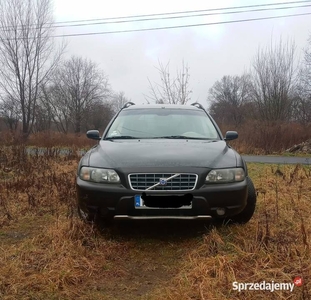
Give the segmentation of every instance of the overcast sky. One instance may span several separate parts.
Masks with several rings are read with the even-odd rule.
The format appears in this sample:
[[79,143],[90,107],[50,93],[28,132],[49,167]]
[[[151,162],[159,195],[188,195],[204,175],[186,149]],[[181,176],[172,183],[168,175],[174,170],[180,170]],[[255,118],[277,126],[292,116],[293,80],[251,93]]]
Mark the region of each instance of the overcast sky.
[[[66,52],[67,56],[75,55],[84,57],[96,62],[109,78],[112,89],[117,92],[123,91],[126,97],[137,103],[146,103],[144,95],[149,93],[148,77],[153,82],[160,82],[159,74],[156,68],[159,61],[166,65],[169,61],[172,76],[176,74],[176,70],[180,68],[183,60],[188,66],[190,70],[190,87],[192,91],[192,102],[197,101],[207,106],[206,100],[209,88],[224,75],[241,75],[249,69],[252,59],[256,53],[259,46],[264,47],[282,36],[283,40],[294,39],[297,49],[297,55],[302,56],[302,49],[307,46],[307,41],[311,33],[311,1],[297,1],[251,0],[223,0],[213,1],[193,0],[165,1],[115,0],[111,1],[99,0],[54,0],[55,22],[61,22],[155,14],[202,10],[207,10],[195,14],[206,14],[198,17],[176,18],[182,14],[165,15],[166,19],[160,19],[149,21],[131,22],[78,26],[57,27],[54,35],[82,34],[120,31],[226,22],[231,21],[309,13],[309,15],[254,21],[230,23],[160,30],[89,35],[81,35],[65,38],[68,44]],[[227,13],[238,10],[230,9],[215,11],[210,9],[259,5],[272,3],[284,3],[277,6],[255,7],[243,8],[244,11],[259,9],[270,9],[264,11],[237,13]],[[89,24],[90,20],[85,22],[67,23],[62,25]],[[297,8],[271,10],[277,7],[293,7]],[[125,18],[116,20],[105,20],[109,22],[130,20]],[[217,15],[205,15],[218,12]],[[97,23],[105,21],[97,19]],[[143,19],[153,18],[150,16]]]

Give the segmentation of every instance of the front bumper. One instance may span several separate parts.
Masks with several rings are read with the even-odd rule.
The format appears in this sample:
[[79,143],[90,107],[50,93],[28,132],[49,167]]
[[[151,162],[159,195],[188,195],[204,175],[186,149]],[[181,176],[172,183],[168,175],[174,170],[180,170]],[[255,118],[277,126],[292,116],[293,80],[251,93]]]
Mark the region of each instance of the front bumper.
[[[77,200],[80,208],[91,213],[97,213],[104,217],[112,216],[119,219],[126,218],[132,219],[151,218],[164,218],[173,219],[184,218],[186,219],[227,217],[235,215],[242,211],[246,205],[247,199],[247,183],[246,179],[242,182],[222,184],[204,185],[197,189],[188,192],[170,191],[161,192],[155,191],[146,191],[147,196],[158,196],[162,199],[173,196],[183,196],[186,194],[191,194],[191,207],[169,207],[165,208],[161,207],[143,208],[136,209],[134,197],[141,193],[127,188],[120,184],[103,184],[83,181],[78,176],[77,181]],[[217,211],[220,207],[226,212],[222,215],[218,215]]]

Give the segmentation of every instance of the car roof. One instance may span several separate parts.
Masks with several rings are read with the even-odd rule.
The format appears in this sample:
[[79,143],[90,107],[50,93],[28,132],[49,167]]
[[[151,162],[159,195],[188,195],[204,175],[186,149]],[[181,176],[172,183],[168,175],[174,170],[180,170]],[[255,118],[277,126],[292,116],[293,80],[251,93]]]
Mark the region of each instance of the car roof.
[[146,109],[152,109],[163,108],[173,109],[192,110],[196,110],[200,109],[204,110],[204,107],[200,108],[196,106],[192,105],[188,105],[172,104],[147,104],[137,105],[133,104],[123,108],[122,110],[127,110]]

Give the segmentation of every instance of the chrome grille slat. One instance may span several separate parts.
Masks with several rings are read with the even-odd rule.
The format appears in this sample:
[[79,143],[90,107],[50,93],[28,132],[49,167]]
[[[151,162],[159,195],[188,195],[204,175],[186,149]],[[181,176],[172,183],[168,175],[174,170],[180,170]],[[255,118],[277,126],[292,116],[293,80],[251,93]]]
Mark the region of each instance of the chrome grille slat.
[[[168,180],[166,185],[158,185],[151,189],[151,191],[168,191],[172,190],[185,191],[189,191],[194,189],[197,181],[198,175],[190,173],[177,173],[178,176]],[[160,178],[168,178],[173,176],[177,174],[171,173],[134,173],[129,175],[129,181],[130,185],[133,190],[143,191],[160,182]]]

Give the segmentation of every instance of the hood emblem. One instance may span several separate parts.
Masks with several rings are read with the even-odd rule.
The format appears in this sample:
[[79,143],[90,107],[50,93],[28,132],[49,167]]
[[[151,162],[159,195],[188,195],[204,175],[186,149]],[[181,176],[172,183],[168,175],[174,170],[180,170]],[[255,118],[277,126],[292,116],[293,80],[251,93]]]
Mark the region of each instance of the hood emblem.
[[160,178],[159,183],[162,187],[163,186],[167,185],[167,179],[165,178]]

